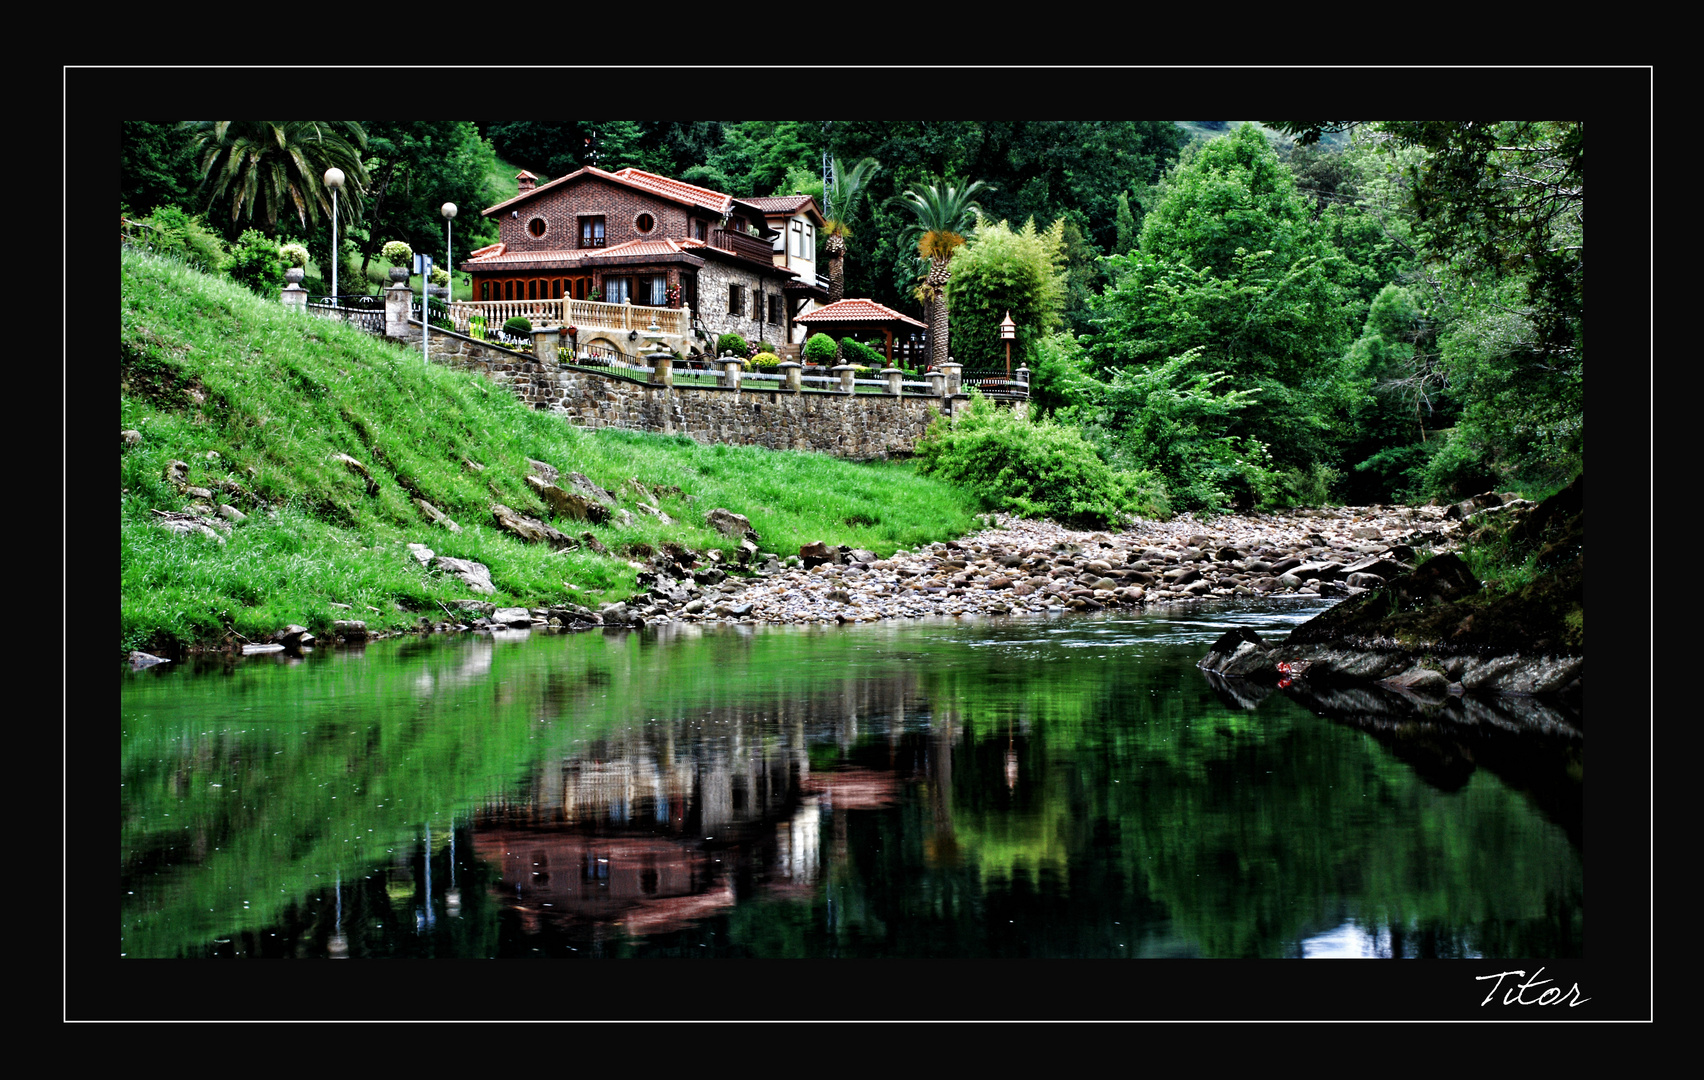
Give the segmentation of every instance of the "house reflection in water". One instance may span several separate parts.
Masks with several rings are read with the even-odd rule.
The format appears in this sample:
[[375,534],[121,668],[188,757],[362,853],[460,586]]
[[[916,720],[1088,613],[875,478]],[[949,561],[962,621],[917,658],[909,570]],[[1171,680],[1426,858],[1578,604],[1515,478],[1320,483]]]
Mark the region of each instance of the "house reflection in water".
[[529,935],[590,924],[636,936],[680,930],[754,895],[809,897],[823,874],[822,823],[827,814],[890,805],[909,778],[899,772],[854,767],[813,773],[807,746],[840,743],[864,720],[867,734],[884,725],[897,737],[907,712],[904,680],[863,685],[852,696],[830,693],[808,702],[776,703],[765,717],[722,708],[696,720],[651,721],[587,746],[583,756],[553,763],[535,774],[529,800],[485,809],[474,821],[474,852],[501,872],[497,895]]

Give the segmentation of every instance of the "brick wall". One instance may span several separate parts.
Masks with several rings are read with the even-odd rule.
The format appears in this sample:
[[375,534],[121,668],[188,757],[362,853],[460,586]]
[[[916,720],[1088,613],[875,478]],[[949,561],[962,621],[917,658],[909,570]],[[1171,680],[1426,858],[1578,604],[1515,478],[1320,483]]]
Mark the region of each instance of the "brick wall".
[[[554,189],[500,213],[499,233],[509,252],[544,251],[579,248],[579,217],[604,216],[606,248],[638,239],[684,239],[689,237],[687,208],[625,186],[588,176]],[[634,223],[640,213],[650,213],[657,222],[650,233],[641,234]],[[533,218],[543,218],[547,227],[544,237],[534,237],[527,227]]]

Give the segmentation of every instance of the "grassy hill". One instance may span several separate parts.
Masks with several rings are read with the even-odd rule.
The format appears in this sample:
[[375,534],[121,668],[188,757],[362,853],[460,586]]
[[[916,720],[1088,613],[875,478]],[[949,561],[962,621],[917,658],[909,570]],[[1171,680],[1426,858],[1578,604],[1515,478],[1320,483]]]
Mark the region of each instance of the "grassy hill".
[[[718,506],[749,516],[765,550],[788,553],[815,539],[868,548],[880,554],[962,534],[976,526],[972,495],[915,474],[908,463],[853,464],[819,455],[697,444],[683,437],[574,430],[559,416],[536,412],[482,377],[423,363],[419,354],[337,324],[295,315],[228,282],[128,249],[121,258],[121,429],[141,433],[121,448],[121,645],[169,654],[196,643],[256,639],[291,622],[323,635],[337,618],[361,618],[373,629],[414,627],[422,615],[443,617],[441,603],[474,596],[460,580],[423,570],[406,548],[410,542],[490,567],[498,604],[596,603],[629,597],[636,589],[635,560],[669,540],[699,551],[734,546],[703,523],[705,511]],[[562,553],[514,539],[494,526],[493,503],[548,522],[552,516],[526,482],[529,457],[584,474],[634,507],[628,479],[679,490],[661,500],[674,525],[635,513],[631,525],[591,527],[610,555],[584,549]],[[170,531],[161,524],[192,501],[197,488],[244,515],[223,538]],[[422,498],[462,525],[458,535],[427,521],[413,499]],[[575,537],[588,529],[583,522],[554,522]],[[362,463],[370,481],[342,462],[340,454]]]

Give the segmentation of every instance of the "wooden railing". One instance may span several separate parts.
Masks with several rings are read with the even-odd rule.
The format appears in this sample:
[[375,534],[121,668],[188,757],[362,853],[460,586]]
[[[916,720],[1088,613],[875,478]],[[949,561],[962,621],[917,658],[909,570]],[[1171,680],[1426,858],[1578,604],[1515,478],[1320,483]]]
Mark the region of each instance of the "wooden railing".
[[520,316],[537,325],[577,326],[583,341],[590,331],[605,330],[626,332],[631,330],[646,331],[654,320],[662,334],[684,335],[690,332],[690,309],[611,303],[564,299],[548,300],[457,301],[449,307],[457,332],[467,333],[470,319],[480,315],[489,329],[499,327],[510,318]]
[[714,247],[765,263],[772,262],[773,247],[770,241],[731,230],[716,229],[712,231],[710,242]]

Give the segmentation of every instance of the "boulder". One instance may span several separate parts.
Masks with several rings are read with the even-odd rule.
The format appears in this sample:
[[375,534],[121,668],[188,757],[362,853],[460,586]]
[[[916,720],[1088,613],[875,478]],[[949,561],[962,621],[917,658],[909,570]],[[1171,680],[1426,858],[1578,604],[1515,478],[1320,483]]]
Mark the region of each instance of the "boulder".
[[502,504],[492,504],[492,516],[500,528],[528,542],[548,544],[558,550],[578,546],[573,538],[538,520],[522,515]]
[[752,527],[751,523],[747,517],[719,507],[707,512],[705,516],[706,523],[725,535],[743,538],[754,541],[761,539]]
[[800,547],[798,555],[806,570],[835,561],[831,550],[822,540],[805,544]]
[[593,524],[601,524],[611,519],[611,509],[599,501],[589,498],[578,490],[572,492],[548,483],[538,476],[530,475],[526,479],[527,483],[556,516],[578,521],[587,521]]
[[436,569],[454,576],[466,583],[471,590],[483,594],[494,594],[496,590],[491,580],[489,569],[482,564],[469,560],[450,557],[437,556],[433,564]]
[[532,474],[542,478],[545,483],[554,484],[559,475],[559,471],[553,466],[548,463],[528,458],[527,463]]

